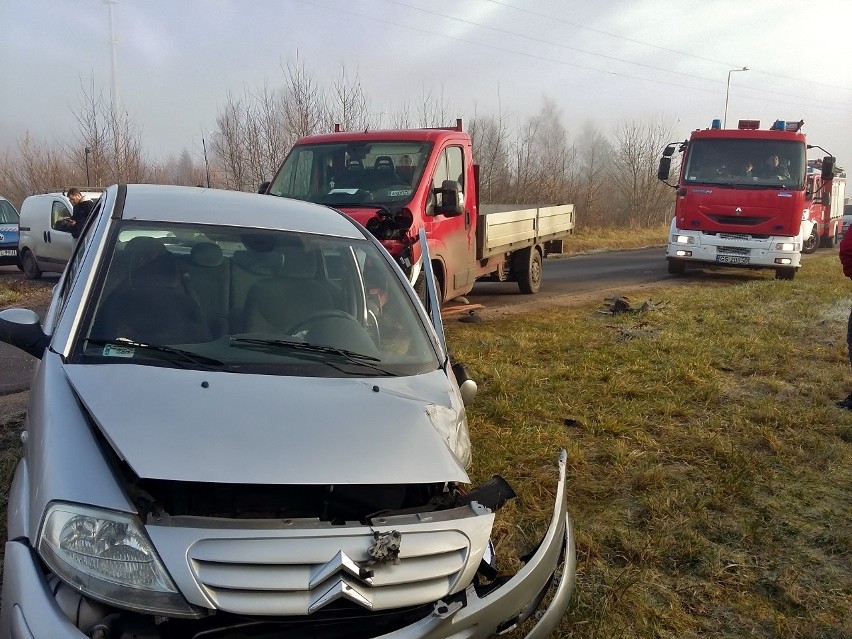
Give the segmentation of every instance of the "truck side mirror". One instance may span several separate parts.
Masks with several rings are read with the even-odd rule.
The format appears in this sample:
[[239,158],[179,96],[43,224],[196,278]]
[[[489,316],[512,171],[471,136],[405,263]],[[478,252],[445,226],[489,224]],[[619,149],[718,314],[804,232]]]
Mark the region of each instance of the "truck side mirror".
[[657,176],[659,180],[664,181],[669,179],[671,164],[671,157],[664,156],[660,160]]
[[823,181],[828,181],[833,179],[834,175],[834,168],[835,158],[831,156],[825,156],[822,163],[821,176]]
[[434,189],[434,193],[441,196],[441,204],[435,206],[435,212],[440,213],[448,217],[454,217],[462,214],[464,209],[463,196],[458,182],[453,180],[443,180],[441,188]]
[[261,194],[265,194],[267,191],[270,185],[270,181],[264,181],[259,185],[257,193]]

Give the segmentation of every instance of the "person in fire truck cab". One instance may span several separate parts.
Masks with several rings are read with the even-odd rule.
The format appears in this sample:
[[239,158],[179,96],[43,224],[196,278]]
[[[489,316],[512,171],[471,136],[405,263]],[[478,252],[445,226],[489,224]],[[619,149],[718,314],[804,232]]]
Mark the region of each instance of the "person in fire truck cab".
[[781,159],[777,153],[771,153],[767,158],[762,168],[761,172],[765,178],[790,178],[789,171],[786,165]]
[[[839,247],[839,256],[844,275],[852,279],[852,233],[847,232],[841,241]],[[848,354],[850,361],[850,366],[852,366],[852,310],[850,310],[850,314],[847,326],[847,342]],[[836,407],[852,410],[852,392],[844,399],[836,402]]]

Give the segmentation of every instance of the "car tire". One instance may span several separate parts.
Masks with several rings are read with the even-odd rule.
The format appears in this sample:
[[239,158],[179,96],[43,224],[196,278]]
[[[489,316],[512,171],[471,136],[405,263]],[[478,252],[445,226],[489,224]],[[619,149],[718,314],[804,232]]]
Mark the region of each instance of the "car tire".
[[536,293],[540,290],[542,278],[542,258],[541,253],[533,246],[521,250],[514,254],[512,264],[512,269],[521,292],[525,294],[532,294]]
[[34,280],[41,279],[43,272],[39,267],[35,257],[30,250],[25,249],[21,257],[22,269],[27,279]]

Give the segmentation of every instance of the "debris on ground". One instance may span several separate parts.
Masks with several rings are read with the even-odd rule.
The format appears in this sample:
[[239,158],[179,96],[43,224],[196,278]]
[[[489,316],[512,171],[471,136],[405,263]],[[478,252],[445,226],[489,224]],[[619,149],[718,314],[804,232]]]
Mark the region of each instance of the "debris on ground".
[[633,307],[627,298],[623,296],[614,296],[605,298],[605,304],[609,307],[597,312],[604,314],[635,313],[639,313],[651,310],[659,310],[668,304],[664,301],[656,302],[649,300],[644,301],[639,307]]

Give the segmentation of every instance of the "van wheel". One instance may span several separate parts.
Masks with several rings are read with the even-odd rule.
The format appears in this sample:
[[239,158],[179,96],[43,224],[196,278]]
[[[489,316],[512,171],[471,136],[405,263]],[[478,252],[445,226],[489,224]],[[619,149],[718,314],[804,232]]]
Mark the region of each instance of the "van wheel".
[[25,250],[22,255],[21,259],[22,265],[22,269],[27,279],[33,280],[40,279],[42,275],[42,273],[33,254],[29,250]]
[[533,246],[521,250],[513,255],[512,265],[512,269],[521,292],[527,294],[531,294],[536,293],[540,290],[542,278],[542,257],[540,252]]

